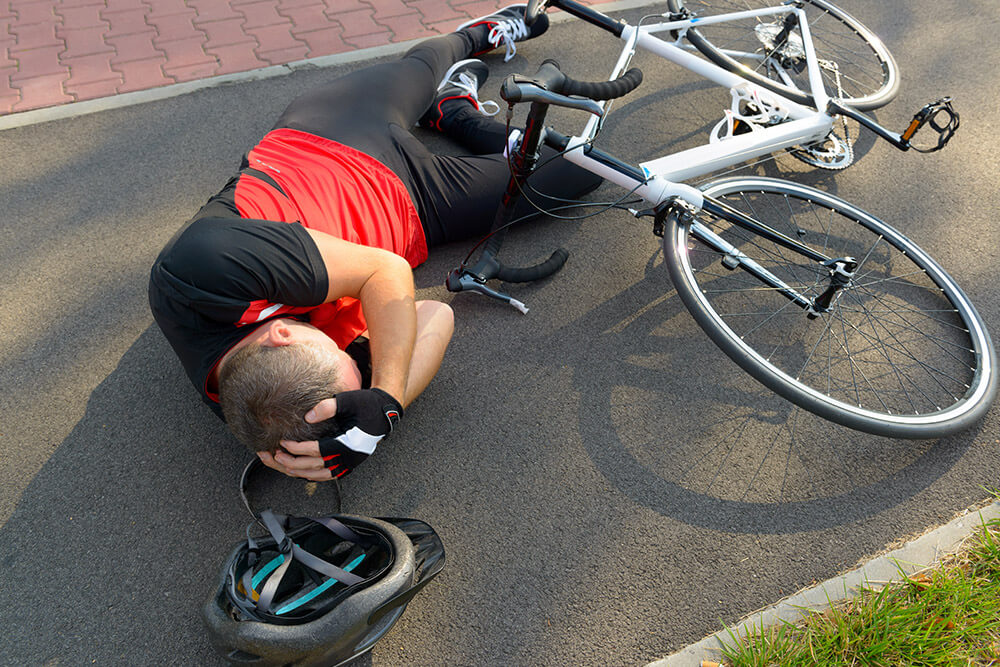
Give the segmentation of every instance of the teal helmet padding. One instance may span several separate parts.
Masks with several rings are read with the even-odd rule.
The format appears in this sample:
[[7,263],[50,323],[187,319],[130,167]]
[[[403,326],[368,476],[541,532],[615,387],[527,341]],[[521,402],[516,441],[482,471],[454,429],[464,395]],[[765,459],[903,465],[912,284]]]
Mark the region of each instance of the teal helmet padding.
[[[338,665],[369,651],[400,617],[412,597],[444,568],[445,556],[442,541],[428,524],[414,519],[374,518],[351,515],[336,515],[319,520],[270,515],[281,526],[269,536],[258,538],[249,537],[234,548],[222,569],[215,590],[201,610],[213,646],[228,662],[262,667],[284,665]],[[332,559],[331,565],[349,573],[342,578],[355,583],[332,583],[327,569],[317,570],[302,561],[315,557]],[[329,530],[321,521],[331,519],[344,526],[363,542],[361,547]],[[279,585],[271,585],[274,601],[258,609],[269,578],[284,575]]]

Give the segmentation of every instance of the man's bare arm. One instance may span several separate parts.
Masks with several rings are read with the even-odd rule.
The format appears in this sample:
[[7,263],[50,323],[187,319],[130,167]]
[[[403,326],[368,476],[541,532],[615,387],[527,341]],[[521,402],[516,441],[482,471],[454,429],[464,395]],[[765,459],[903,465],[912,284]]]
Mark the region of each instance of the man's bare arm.
[[327,303],[343,297],[353,297],[360,300],[368,326],[373,365],[372,374],[372,386],[384,390],[402,403],[405,399],[405,389],[416,336],[416,315],[412,270],[405,259],[389,251],[357,245],[315,230],[307,230],[315,242],[325,264],[329,282]]

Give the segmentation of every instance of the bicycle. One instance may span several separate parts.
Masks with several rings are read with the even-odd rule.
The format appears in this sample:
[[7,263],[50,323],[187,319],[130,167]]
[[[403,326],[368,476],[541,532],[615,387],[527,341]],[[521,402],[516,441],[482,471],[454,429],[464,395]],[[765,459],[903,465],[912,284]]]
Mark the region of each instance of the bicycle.
[[[869,109],[888,103],[899,88],[895,65],[885,46],[856,20],[823,0],[800,0],[727,14],[696,17],[681,0],[669,0],[670,13],[657,24],[633,26],[571,0],[529,0],[524,19],[529,24],[548,7],[557,7],[622,39],[626,43],[608,82],[577,82],[562,72],[554,61],[545,61],[534,76],[510,75],[499,92],[508,105],[508,124],[516,103],[531,102],[524,131],[509,156],[512,174],[478,261],[470,265],[469,258],[447,276],[449,291],[473,291],[528,311],[520,301],[487,286],[487,281],[528,282],[550,276],[561,268],[569,255],[561,248],[539,265],[515,269],[497,259],[517,198],[525,196],[526,178],[537,168],[541,144],[648,203],[647,208],[626,208],[637,218],[652,217],[652,232],[663,239],[664,259],[677,292],[692,316],[718,347],[754,378],[790,402],[838,424],[877,435],[917,439],[941,437],[968,428],[985,415],[997,393],[996,356],[988,331],[969,299],[946,271],[901,232],[838,197],[788,181],[762,177],[732,177],[696,188],[679,182],[769,153],[797,146],[815,166],[841,169],[850,144],[833,131],[835,118],[850,118],[902,150],[939,151],[954,134],[960,120],[947,97],[922,107],[902,134],[887,130],[852,104]],[[730,89],[734,103],[705,145],[632,166],[597,148],[593,143],[607,115],[609,101],[632,92],[643,79],[639,69],[627,69],[637,48],[645,49]],[[877,64],[879,75],[865,79],[853,73],[859,67],[852,57],[834,61],[835,53],[818,56],[806,9],[820,11],[850,29]],[[551,104],[592,114],[580,136],[567,136],[543,124]],[[752,43],[740,48],[718,39],[727,23],[753,21]],[[928,126],[938,134],[936,143],[916,145],[917,133]],[[823,73],[837,86],[838,98],[828,96]],[[654,36],[670,32],[673,43]],[[699,0],[704,7],[721,0]]]

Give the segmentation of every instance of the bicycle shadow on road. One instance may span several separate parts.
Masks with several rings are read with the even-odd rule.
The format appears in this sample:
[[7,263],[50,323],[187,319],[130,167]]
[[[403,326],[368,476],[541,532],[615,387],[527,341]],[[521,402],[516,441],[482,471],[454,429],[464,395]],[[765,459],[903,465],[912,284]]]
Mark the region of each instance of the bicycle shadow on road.
[[[716,349],[689,316],[670,284],[665,267],[653,256],[646,266],[645,278],[539,342],[537,347],[574,369],[573,384],[580,397],[578,419],[582,441],[594,465],[614,487],[638,504],[693,525],[733,533],[790,533],[847,524],[884,511],[920,493],[950,469],[967,451],[978,430],[934,441],[906,441],[863,434],[826,421],[792,405],[761,386]],[[587,339],[587,346],[566,342]]]

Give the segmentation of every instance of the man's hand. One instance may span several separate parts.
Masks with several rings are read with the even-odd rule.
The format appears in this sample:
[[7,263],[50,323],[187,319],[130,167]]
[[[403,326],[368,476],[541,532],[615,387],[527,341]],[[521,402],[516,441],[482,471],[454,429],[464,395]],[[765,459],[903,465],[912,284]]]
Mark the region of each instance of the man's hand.
[[335,418],[334,433],[315,441],[296,442],[281,441],[283,450],[272,456],[265,451],[257,454],[264,464],[287,475],[317,481],[327,481],[347,474],[370,456],[381,441],[389,435],[402,416],[403,410],[398,401],[384,390],[374,389],[343,392],[332,399],[325,399],[306,414],[306,421],[313,423]]
[[[333,399],[334,418],[337,426],[334,434],[318,439],[321,456],[335,478],[349,473],[372,454],[381,440],[388,436],[401,419],[403,412],[401,405],[396,399],[382,389],[371,389],[342,392]],[[306,421],[312,421],[307,413]],[[315,414],[316,408],[309,413]]]
[[282,441],[281,448],[273,456],[267,451],[257,452],[258,457],[265,465],[277,471],[292,477],[298,477],[312,481],[330,481],[332,478],[330,470],[326,466],[321,455],[318,441],[306,441],[302,442]]

